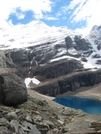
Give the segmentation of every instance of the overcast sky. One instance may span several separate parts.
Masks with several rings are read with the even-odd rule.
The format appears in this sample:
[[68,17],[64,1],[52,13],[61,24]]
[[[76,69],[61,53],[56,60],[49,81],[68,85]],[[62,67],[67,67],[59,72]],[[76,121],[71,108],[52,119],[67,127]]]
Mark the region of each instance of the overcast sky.
[[8,25],[12,26],[13,24],[16,28],[16,25],[27,24],[31,22],[31,21],[38,20],[45,22],[47,25],[52,26],[66,26],[84,35],[90,34],[89,33],[91,29],[94,25],[100,25],[101,23],[101,15],[100,17],[101,9],[101,0],[3,0],[0,4],[0,27],[8,27]]

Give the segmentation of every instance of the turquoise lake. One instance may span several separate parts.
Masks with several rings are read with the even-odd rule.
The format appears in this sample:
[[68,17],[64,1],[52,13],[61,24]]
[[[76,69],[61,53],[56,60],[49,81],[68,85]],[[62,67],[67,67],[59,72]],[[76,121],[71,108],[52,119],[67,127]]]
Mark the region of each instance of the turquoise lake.
[[69,96],[65,97],[58,97],[53,100],[54,101],[58,103],[71,108],[80,109],[87,113],[92,114],[100,114],[101,112],[101,101],[100,101],[97,99],[83,97]]

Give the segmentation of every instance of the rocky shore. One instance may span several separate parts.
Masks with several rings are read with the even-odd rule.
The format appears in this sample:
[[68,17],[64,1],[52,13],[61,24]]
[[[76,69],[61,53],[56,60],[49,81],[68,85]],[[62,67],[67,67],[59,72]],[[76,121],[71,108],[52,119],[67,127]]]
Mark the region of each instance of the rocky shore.
[[0,106],[0,134],[98,134],[96,133],[100,134],[101,132],[101,115],[91,115],[87,114],[80,110],[73,109],[65,107],[56,103],[52,101],[52,98],[50,98],[47,96],[42,95],[31,90],[28,90],[28,95],[29,93],[28,100],[28,101],[15,107],[9,107],[2,104]]
[[82,87],[77,90],[73,92],[71,92],[71,91],[63,94],[60,96],[71,96],[69,95],[75,96],[79,96],[90,97],[95,98],[101,100],[101,83],[97,84],[93,86],[87,87]]
[[[76,110],[71,110],[65,111],[67,110],[63,107],[54,108],[49,105],[48,105],[47,101],[43,100],[39,100],[35,98],[29,97],[27,102],[23,104],[16,107],[9,107],[2,105],[0,107],[0,134],[61,134],[69,131],[67,130],[69,129],[64,128],[65,124],[66,123],[70,122],[72,120],[73,116],[77,115],[77,114]],[[78,113],[79,116],[80,112],[82,115],[82,113],[80,110]]]
[[[80,110],[73,109],[71,108],[65,107],[52,101],[53,97],[43,95],[39,93],[34,90],[28,89],[26,89],[24,84],[21,78],[20,78],[16,75],[12,73],[5,73],[0,75],[0,106],[0,134],[94,134],[101,133],[101,114],[90,115]],[[64,87],[64,92],[68,85],[72,87],[77,87],[79,81],[75,80],[79,80],[79,76],[84,80],[82,84],[87,85],[87,78],[86,81],[85,81],[84,77],[88,78],[90,83],[88,91],[86,85],[86,89],[82,89],[70,91],[76,95],[80,95],[80,93],[88,92],[85,94],[87,95],[89,91],[89,95],[93,94],[98,95],[101,93],[100,89],[101,71],[99,70],[98,69],[97,73],[93,72],[85,73],[80,73],[78,77],[73,75],[64,76],[64,79],[59,79],[58,77],[58,81],[61,82]],[[97,84],[95,83],[100,83],[97,85],[93,86],[92,83]],[[97,79],[93,79],[91,78],[96,78],[92,76],[96,76]],[[48,91],[51,89],[47,87]],[[72,78],[69,80],[68,82],[68,78]],[[77,79],[71,79],[75,77]],[[71,80],[71,85],[69,82]],[[44,83],[43,85],[43,90],[44,88]],[[86,75],[81,75],[84,74]],[[53,84],[52,82],[51,85]],[[42,89],[42,84],[41,87]]]

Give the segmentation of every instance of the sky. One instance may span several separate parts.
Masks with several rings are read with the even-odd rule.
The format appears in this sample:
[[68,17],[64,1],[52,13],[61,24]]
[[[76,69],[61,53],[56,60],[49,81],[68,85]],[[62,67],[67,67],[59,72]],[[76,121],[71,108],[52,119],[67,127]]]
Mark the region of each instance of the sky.
[[24,24],[25,25],[35,20],[37,20],[45,22],[47,25],[52,26],[66,26],[80,33],[85,36],[86,35],[88,35],[91,29],[94,25],[101,25],[101,15],[100,17],[101,9],[101,0],[3,0],[0,4],[0,27],[6,27],[10,26],[10,27]]

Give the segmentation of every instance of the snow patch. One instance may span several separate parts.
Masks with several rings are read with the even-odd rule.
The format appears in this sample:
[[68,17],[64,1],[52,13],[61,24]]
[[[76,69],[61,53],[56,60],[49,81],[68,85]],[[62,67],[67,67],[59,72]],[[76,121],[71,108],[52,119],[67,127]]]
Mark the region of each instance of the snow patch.
[[92,48],[93,52],[90,56],[86,58],[88,60],[87,63],[85,63],[84,67],[91,66],[89,67],[94,67],[101,68],[101,64],[96,64],[97,62],[97,60],[101,60],[101,58],[97,59],[99,58],[93,58],[94,55],[98,55],[101,56],[101,48],[99,51],[97,47],[99,46],[97,45],[101,45],[101,26],[94,26],[91,31],[89,35],[87,36],[86,37],[87,40],[89,41],[93,48],[93,50]]
[[80,52],[75,49],[75,48],[72,47],[68,49],[68,52],[73,55],[76,55],[80,53]]
[[40,81],[34,77],[35,78],[28,78],[30,77],[26,78],[24,82],[27,88],[29,87],[30,82],[34,82],[32,83],[36,85],[40,84]]
[[62,57],[51,59],[50,62],[51,63],[55,61],[59,61],[60,60],[65,59],[69,60],[74,59],[78,61],[80,61],[80,58],[77,58],[69,56],[62,56]]

